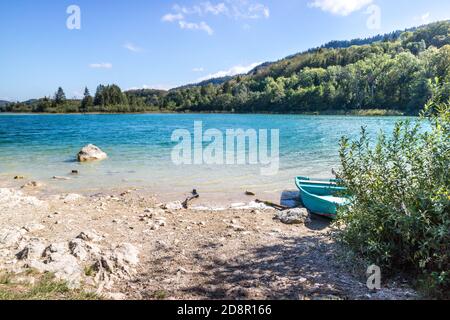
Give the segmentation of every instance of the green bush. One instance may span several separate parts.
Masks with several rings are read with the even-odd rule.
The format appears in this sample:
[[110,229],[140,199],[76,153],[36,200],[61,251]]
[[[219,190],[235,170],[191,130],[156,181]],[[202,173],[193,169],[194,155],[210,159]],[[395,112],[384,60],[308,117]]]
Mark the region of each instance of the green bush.
[[356,253],[370,260],[390,272],[408,272],[414,275],[420,275],[421,287],[438,296],[448,296],[450,289],[450,104],[443,100],[444,92],[436,88],[434,96],[426,106],[419,120],[415,121],[402,121],[397,123],[392,135],[380,134],[374,145],[363,128],[359,141],[351,141],[344,137],[341,142],[341,155],[342,168],[338,175],[352,195],[351,204],[340,209],[337,222],[339,239]]

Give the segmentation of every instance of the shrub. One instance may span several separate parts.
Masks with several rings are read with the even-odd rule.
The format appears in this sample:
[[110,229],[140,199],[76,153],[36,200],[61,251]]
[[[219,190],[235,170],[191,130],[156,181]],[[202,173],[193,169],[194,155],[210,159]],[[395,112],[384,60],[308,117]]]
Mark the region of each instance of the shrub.
[[372,144],[364,128],[359,141],[351,141],[342,137],[340,153],[342,168],[338,175],[352,195],[351,204],[340,209],[338,215],[339,239],[355,252],[391,272],[405,271],[420,275],[422,280],[421,286],[439,296],[447,295],[450,290],[450,109],[450,103],[443,102],[441,90],[436,87],[434,96],[427,104],[418,121],[400,121],[396,125],[392,135],[380,134],[375,144]]

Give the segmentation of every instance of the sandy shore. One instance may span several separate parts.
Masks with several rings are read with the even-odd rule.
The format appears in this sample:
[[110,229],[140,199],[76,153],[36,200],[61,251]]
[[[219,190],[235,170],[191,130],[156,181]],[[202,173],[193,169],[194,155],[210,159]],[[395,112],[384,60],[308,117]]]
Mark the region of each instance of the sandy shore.
[[273,219],[277,212],[271,208],[251,203],[212,207],[201,206],[201,200],[194,201],[189,209],[180,209],[178,203],[161,203],[155,195],[135,190],[113,190],[91,195],[43,193],[34,188],[18,189],[0,185],[0,267],[3,272],[21,273],[31,268],[53,272],[76,287],[81,287],[107,298],[124,299],[363,299],[409,299],[415,296],[414,292],[395,283],[385,284],[384,289],[375,293],[367,289],[364,276],[348,267],[336,257],[337,246],[330,237],[330,221],[314,216],[305,224],[285,224]]

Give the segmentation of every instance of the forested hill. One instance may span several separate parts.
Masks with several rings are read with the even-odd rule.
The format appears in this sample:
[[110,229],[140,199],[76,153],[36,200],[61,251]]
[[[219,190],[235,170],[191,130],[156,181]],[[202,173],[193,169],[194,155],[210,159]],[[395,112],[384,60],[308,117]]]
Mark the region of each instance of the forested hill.
[[[86,89],[84,101],[66,101],[61,87],[53,99],[47,98],[39,100],[31,105],[15,104],[0,109],[4,111],[61,112],[135,112],[158,111],[181,112],[228,112],[251,113],[347,113],[378,109],[386,111],[395,111],[408,114],[417,114],[429,97],[431,84],[438,79],[448,86],[450,94],[450,21],[443,21],[402,32],[396,32],[378,38],[360,39],[347,42],[332,42],[322,47],[288,57],[273,63],[267,63],[256,68],[246,75],[242,75],[219,81],[210,81],[201,85],[186,86],[168,91],[148,90],[138,90],[123,92],[115,85],[99,86],[93,98]],[[352,45],[355,43],[369,43],[361,45]]]

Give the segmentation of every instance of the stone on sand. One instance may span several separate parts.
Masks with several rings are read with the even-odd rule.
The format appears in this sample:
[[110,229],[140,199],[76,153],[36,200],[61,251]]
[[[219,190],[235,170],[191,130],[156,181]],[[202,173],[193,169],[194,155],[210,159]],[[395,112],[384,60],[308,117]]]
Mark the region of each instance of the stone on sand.
[[304,208],[294,208],[296,209],[291,209],[283,211],[277,213],[274,219],[279,220],[283,223],[286,224],[305,224],[310,222],[310,219],[308,210]]

